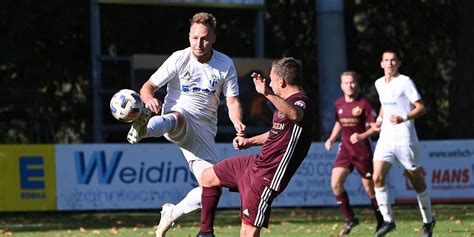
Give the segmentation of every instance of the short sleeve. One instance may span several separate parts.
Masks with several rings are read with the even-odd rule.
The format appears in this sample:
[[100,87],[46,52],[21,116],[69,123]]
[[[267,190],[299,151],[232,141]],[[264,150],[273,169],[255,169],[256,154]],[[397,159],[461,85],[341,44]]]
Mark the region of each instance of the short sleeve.
[[405,94],[411,103],[415,103],[417,101],[421,99],[421,97],[419,93],[416,88],[415,84],[414,83],[410,78],[407,82],[407,84],[405,90]]

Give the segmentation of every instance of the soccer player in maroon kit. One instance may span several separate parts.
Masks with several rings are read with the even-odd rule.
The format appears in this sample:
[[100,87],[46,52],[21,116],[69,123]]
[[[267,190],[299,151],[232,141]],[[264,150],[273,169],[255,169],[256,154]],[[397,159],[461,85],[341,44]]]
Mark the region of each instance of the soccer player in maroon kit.
[[356,168],[361,176],[361,181],[371,201],[371,205],[375,213],[377,221],[376,232],[383,223],[383,219],[378,207],[375,197],[374,186],[372,178],[373,169],[372,156],[372,150],[368,139],[375,131],[369,128],[368,130],[368,124],[375,123],[373,112],[370,102],[366,97],[359,95],[358,84],[358,74],[352,71],[346,71],[341,74],[341,89],[344,95],[336,100],[335,105],[335,115],[336,121],[330,136],[325,143],[326,150],[331,150],[334,142],[340,133],[341,135],[341,144],[335,161],[333,166],[331,178],[331,187],[334,195],[340,208],[344,214],[346,222],[339,235],[348,235],[353,227],[359,224],[359,220],[355,215],[350,203],[348,194],[344,188],[344,183],[348,175]]
[[257,145],[263,145],[260,154],[240,156],[222,160],[213,167],[205,170],[202,175],[201,180],[203,185],[201,219],[201,227],[197,237],[213,236],[213,222],[220,195],[220,187],[226,187],[234,191],[239,190],[241,202],[241,217],[242,225],[239,236],[260,236],[260,231],[262,227],[268,228],[272,200],[284,190],[307,154],[312,142],[313,124],[313,108],[311,100],[301,87],[302,81],[302,73],[301,64],[293,58],[283,58],[277,61],[273,62],[270,74],[270,83],[267,83],[268,79],[257,73],[252,74],[255,87],[257,92],[265,96],[276,108],[273,117],[273,125],[270,131],[250,138],[236,137],[233,142],[234,149],[244,149]]

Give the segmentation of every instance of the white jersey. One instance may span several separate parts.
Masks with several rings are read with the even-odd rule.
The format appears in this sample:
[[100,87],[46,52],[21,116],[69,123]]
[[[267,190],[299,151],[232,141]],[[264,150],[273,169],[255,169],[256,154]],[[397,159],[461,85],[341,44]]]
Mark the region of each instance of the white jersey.
[[215,136],[217,132],[217,110],[219,105],[221,92],[226,96],[238,96],[239,90],[237,76],[235,67],[231,59],[227,56],[215,50],[209,62],[205,63],[198,62],[192,55],[191,48],[189,48],[174,52],[149,79],[154,84],[160,88],[167,84],[167,92],[162,109],[162,113],[168,113],[171,111],[185,112],[193,117],[193,121],[198,121]]
[[410,145],[418,142],[418,138],[416,133],[414,120],[412,119],[395,125],[390,122],[390,116],[395,115],[402,116],[407,114],[413,109],[412,104],[421,99],[421,97],[417,90],[415,85],[410,78],[401,74],[399,74],[389,82],[385,82],[385,77],[382,77],[375,81],[375,85],[383,111],[383,121],[379,138],[378,144],[391,145]]

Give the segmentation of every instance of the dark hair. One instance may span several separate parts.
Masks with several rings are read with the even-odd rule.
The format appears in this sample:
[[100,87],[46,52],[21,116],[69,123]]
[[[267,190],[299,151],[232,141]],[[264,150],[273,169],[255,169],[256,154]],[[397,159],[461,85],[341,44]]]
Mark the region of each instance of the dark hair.
[[381,60],[383,60],[383,55],[386,53],[390,53],[394,54],[397,60],[397,61],[401,61],[399,53],[395,50],[392,49],[388,49],[386,50],[382,53]]
[[276,74],[284,79],[287,84],[300,86],[302,83],[302,67],[300,62],[294,58],[292,57],[285,57],[278,60],[277,60],[272,63],[272,67],[275,73]]
[[217,23],[216,19],[212,14],[204,12],[198,12],[200,13],[196,13],[190,20],[190,24],[191,26],[194,24],[204,24],[210,27],[215,31],[215,30]]

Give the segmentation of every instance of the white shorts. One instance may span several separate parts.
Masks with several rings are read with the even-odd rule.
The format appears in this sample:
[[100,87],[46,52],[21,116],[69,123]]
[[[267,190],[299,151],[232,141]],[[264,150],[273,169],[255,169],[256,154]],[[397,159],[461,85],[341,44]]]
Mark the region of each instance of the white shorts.
[[185,117],[185,128],[175,134],[166,133],[164,136],[168,140],[178,145],[182,152],[190,167],[191,172],[196,176],[196,178],[200,177],[204,169],[212,166],[218,162],[218,154],[215,142],[215,136],[208,126],[199,121],[185,111],[179,111]]
[[377,160],[388,162],[392,164],[396,161],[404,167],[404,169],[412,171],[418,169],[421,165],[421,161],[419,152],[419,148],[417,144],[405,145],[391,145],[377,144],[374,152],[373,159],[374,161]]

